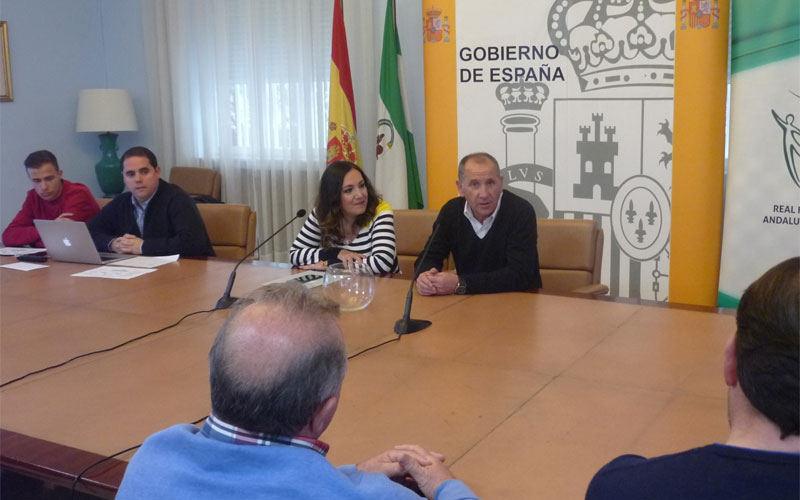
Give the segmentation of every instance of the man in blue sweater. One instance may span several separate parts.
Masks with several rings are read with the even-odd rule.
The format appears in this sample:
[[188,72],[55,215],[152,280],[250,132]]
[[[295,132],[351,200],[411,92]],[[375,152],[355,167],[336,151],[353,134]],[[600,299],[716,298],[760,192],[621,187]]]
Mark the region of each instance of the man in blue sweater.
[[331,422],[337,407],[346,367],[346,350],[337,321],[338,305],[298,284],[269,285],[237,303],[221,328],[209,355],[212,412],[201,428],[184,423],[149,436],[128,466],[116,499],[178,499],[195,500],[258,499],[420,499],[418,494],[397,482],[412,479],[427,499],[462,500],[477,498],[464,483],[455,479],[443,462],[442,456],[417,446],[399,446],[360,464],[335,468],[324,458],[329,446],[318,439]]
[[726,444],[713,444],[675,454],[647,459],[636,455],[624,455],[613,460],[599,471],[590,483],[586,496],[587,500],[679,499],[690,500],[710,499],[743,500],[748,499],[797,500],[800,496],[800,295],[800,257],[795,257],[775,266],[747,288],[739,304],[737,314],[737,331],[726,347],[724,357],[724,380],[729,389],[728,406],[730,433]]
[[[439,229],[429,239],[426,260],[417,259],[415,267],[420,273],[417,280],[417,290],[422,295],[475,294],[520,291],[542,287],[537,246],[537,227],[535,209],[523,198],[503,189],[503,181],[497,160],[489,153],[474,153],[466,156],[459,162],[457,186],[460,196],[449,201],[442,207],[434,225]],[[452,253],[457,273],[442,272],[443,262]]]

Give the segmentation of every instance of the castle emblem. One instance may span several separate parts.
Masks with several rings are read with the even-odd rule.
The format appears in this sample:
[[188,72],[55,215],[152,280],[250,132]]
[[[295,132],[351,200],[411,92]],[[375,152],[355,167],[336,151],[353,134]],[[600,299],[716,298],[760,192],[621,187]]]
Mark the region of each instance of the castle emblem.
[[450,42],[449,36],[450,32],[449,16],[444,16],[444,20],[440,17],[443,11],[439,8],[432,6],[431,9],[426,12],[427,19],[423,19],[423,21],[425,36],[423,42],[433,43],[444,42]]
[[674,0],[557,0],[550,9],[548,28],[550,38],[560,51],[568,56],[580,81],[581,90],[586,91],[615,87],[636,86],[673,86],[674,80],[675,35],[674,28]]
[[603,120],[603,114],[592,114],[592,120],[594,124],[594,138],[589,141],[589,136],[592,131],[590,126],[582,126],[578,128],[581,138],[577,143],[577,151],[580,156],[580,183],[573,185],[573,194],[574,198],[594,199],[595,187],[599,187],[599,199],[612,201],[616,192],[614,185],[614,160],[618,153],[619,144],[613,140],[616,132],[616,127],[606,126],[603,130],[605,138],[601,140],[601,124]]

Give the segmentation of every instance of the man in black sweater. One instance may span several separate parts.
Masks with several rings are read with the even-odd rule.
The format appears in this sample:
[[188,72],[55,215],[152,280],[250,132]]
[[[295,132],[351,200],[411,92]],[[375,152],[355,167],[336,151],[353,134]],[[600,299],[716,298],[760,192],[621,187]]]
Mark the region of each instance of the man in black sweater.
[[[414,268],[421,271],[417,281],[417,289],[421,295],[434,295],[492,293],[518,291],[542,287],[537,248],[537,231],[535,210],[527,201],[503,189],[503,179],[496,159],[487,153],[474,153],[464,157],[459,163],[457,187],[460,196],[449,201],[442,207],[434,226],[439,225],[433,241],[429,240],[430,249],[424,261],[417,259]],[[443,262],[452,252],[457,273],[441,272]]]
[[134,147],[124,153],[121,160],[123,179],[129,192],[118,195],[87,224],[98,251],[110,251],[120,253],[150,255],[213,256],[214,252],[203,221],[193,200],[181,189],[160,179],[161,171],[155,156],[148,148]]
[[[708,499],[747,500],[751,499],[796,500],[800,497],[800,370],[797,363],[800,350],[800,257],[793,257],[771,268],[746,289],[737,307],[736,330],[724,349],[722,375],[728,390],[728,420],[730,431],[727,440],[677,453],[650,458],[629,454],[618,457],[603,467],[592,479],[585,496],[586,500],[703,500]],[[674,373],[676,378],[684,379],[686,374]],[[606,411],[620,411],[609,404]],[[762,262],[750,264],[761,267]]]

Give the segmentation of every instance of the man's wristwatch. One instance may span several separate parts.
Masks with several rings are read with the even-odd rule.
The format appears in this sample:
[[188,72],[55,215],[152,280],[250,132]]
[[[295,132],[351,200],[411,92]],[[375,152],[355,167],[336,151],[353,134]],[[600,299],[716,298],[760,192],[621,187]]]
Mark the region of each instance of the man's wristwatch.
[[466,292],[466,285],[465,281],[461,278],[460,277],[454,291],[455,291],[456,294],[465,294]]

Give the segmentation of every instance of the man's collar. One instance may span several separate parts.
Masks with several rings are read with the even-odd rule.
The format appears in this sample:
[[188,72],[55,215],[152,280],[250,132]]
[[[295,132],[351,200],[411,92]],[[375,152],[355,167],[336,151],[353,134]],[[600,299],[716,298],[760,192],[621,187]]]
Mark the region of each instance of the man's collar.
[[269,446],[280,445],[291,446],[313,450],[322,455],[325,456],[329,449],[329,445],[322,441],[309,438],[296,436],[292,437],[268,435],[260,432],[250,431],[234,426],[225,422],[211,414],[206,420],[201,430],[202,434],[210,438],[221,441],[236,444]]
[[160,186],[160,180],[156,188],[151,196],[146,200],[140,203],[138,201],[135,196],[131,192],[131,197],[132,203],[135,207],[140,209],[145,210],[150,201],[154,198],[157,193]]
[[486,218],[483,222],[478,221],[471,209],[471,208],[465,198],[465,202],[464,215],[473,223],[479,225],[483,225],[492,222],[495,218],[500,208],[504,191],[501,191],[496,208],[491,215]]

